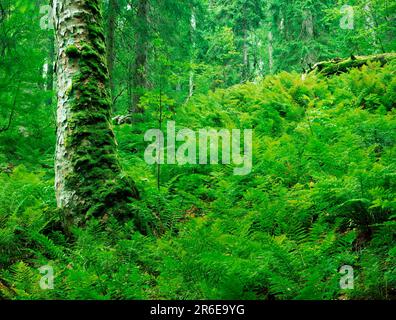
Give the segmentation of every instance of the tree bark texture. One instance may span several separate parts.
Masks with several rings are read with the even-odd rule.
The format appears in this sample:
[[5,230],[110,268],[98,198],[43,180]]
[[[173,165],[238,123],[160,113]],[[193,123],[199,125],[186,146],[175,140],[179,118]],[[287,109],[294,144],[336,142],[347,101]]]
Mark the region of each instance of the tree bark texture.
[[57,47],[57,64],[56,68],[57,82],[57,140],[55,166],[56,175],[55,182],[57,202],[65,217],[65,227],[83,224],[85,220],[92,216],[101,217],[111,214],[124,216],[129,214],[128,206],[129,198],[138,198],[138,193],[132,181],[123,177],[117,154],[115,137],[111,123],[111,102],[108,86],[109,78],[106,57],[105,39],[102,25],[103,21],[100,5],[101,0],[53,0],[53,7],[55,11],[55,24]]

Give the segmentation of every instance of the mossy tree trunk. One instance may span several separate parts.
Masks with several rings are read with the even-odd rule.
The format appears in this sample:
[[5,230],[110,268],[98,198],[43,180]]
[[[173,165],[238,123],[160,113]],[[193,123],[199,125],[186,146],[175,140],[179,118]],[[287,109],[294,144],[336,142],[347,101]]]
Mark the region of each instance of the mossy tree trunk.
[[116,142],[111,123],[111,103],[110,94],[107,86],[109,78],[106,57],[105,42],[100,5],[101,0],[53,0],[53,6],[55,13],[55,25],[57,45],[57,96],[58,100],[57,111],[57,141],[55,169],[56,173],[56,190],[57,202],[65,216],[66,230],[75,225],[82,225],[90,216],[101,217],[111,214],[124,217],[129,215],[128,205],[130,198],[137,198],[138,194],[133,182],[123,177],[120,165],[117,157]]

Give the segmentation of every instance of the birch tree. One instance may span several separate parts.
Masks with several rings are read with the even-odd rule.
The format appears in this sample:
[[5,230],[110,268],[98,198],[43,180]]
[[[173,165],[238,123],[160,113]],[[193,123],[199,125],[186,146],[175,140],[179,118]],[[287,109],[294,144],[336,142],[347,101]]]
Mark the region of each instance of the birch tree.
[[66,230],[72,226],[83,224],[85,220],[93,216],[98,217],[104,217],[111,214],[118,216],[127,216],[129,212],[128,207],[129,198],[138,198],[138,193],[133,182],[123,176],[117,155],[116,141],[111,122],[111,102],[108,84],[109,78],[106,57],[106,51],[100,0],[54,0],[56,41],[57,45],[57,64],[56,68],[57,86],[57,138],[55,166],[56,175],[55,180],[57,203],[64,214]]

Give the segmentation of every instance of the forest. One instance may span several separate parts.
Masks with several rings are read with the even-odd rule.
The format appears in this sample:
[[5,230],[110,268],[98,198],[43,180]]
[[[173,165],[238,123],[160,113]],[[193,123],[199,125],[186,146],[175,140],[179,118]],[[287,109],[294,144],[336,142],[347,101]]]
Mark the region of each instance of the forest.
[[385,0],[0,0],[0,300],[396,300],[396,1]]

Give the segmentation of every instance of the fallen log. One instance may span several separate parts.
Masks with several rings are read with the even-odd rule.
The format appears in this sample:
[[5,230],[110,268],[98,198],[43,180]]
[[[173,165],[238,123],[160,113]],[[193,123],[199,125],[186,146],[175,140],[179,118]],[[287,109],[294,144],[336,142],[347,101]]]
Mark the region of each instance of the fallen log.
[[308,73],[310,74],[314,73],[317,74],[321,74],[327,77],[344,73],[348,72],[354,68],[360,68],[365,65],[375,62],[379,62],[382,67],[391,61],[396,59],[396,53],[385,53],[383,54],[367,56],[352,56],[347,59],[342,59],[338,58],[328,61],[320,62],[314,65]]

